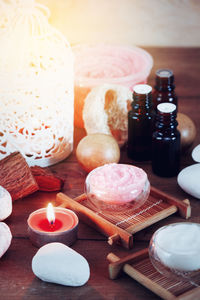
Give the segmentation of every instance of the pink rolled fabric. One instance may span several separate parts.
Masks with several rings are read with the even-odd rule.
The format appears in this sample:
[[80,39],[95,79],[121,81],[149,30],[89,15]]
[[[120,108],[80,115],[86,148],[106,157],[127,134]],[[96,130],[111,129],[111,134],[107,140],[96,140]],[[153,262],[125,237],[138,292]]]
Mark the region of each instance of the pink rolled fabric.
[[78,127],[83,127],[82,116],[81,116],[84,103],[84,99],[91,88],[105,83],[112,84],[117,84],[126,86],[132,89],[134,85],[141,83],[145,83],[153,65],[153,60],[151,55],[146,51],[138,47],[119,46],[111,45],[79,45],[72,48],[75,56],[75,125]]
[[85,45],[81,46],[81,45],[73,48],[75,55],[75,84],[87,86],[94,86],[105,83],[121,84],[131,88],[136,84],[146,82],[148,76],[151,70],[153,64],[153,60],[150,54],[144,50],[140,48],[136,47],[118,46],[106,45],[95,45],[91,46]]
[[106,165],[99,167],[95,169],[89,173],[86,179],[86,192],[89,198],[97,207],[103,205],[104,209],[109,208],[109,204],[115,210],[119,205],[119,208],[125,204],[132,204],[132,208],[136,208],[143,204],[146,199],[147,199],[149,194],[150,186],[147,176],[143,169],[131,165],[121,164],[106,164]]

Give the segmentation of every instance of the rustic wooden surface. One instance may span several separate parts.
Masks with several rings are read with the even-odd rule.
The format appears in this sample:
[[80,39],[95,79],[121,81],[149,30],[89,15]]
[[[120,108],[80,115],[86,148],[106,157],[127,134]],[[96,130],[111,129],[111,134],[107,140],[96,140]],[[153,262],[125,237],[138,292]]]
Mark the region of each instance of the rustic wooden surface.
[[[141,300],[152,299],[161,299],[124,274],[118,279],[113,281],[108,278],[108,263],[105,258],[109,252],[113,252],[120,257],[133,253],[148,246],[149,241],[154,231],[163,225],[175,222],[184,221],[178,214],[170,217],[138,233],[134,237],[134,248],[131,250],[127,250],[118,246],[109,246],[106,242],[106,238],[93,229],[80,222],[78,240],[72,247],[86,258],[90,265],[91,275],[87,284],[82,287],[73,288],[42,282],[32,274],[31,261],[37,250],[30,242],[27,235],[27,219],[30,213],[39,208],[46,206],[49,201],[54,201],[56,193],[36,192],[36,193],[21,200],[17,200],[13,206],[13,213],[6,221],[12,231],[13,237],[11,246],[7,252],[0,260],[0,299],[88,299],[114,299],[118,300],[125,299]],[[154,56],[154,66],[149,80],[149,84],[153,85],[155,70],[162,67],[172,68],[174,70],[176,82],[176,90],[179,97],[179,111],[185,113],[193,119],[197,127],[197,136],[193,147],[200,143],[200,65],[200,48],[146,48]],[[65,179],[65,184],[62,191],[72,197],[77,196],[83,192],[86,173],[79,166],[73,153],[68,159],[56,165],[51,167],[54,172]],[[189,198],[192,205],[192,214],[191,221],[200,223],[200,204],[199,200],[189,196],[181,190],[177,184],[175,177],[168,179],[158,177],[151,172],[151,163],[135,163],[138,166],[142,167],[148,174],[151,184],[160,189],[180,199]],[[193,163],[190,152],[182,156],[181,163],[181,169]],[[133,163],[127,158],[125,149],[121,150],[121,163]],[[79,130],[75,130],[75,146],[83,133]]]

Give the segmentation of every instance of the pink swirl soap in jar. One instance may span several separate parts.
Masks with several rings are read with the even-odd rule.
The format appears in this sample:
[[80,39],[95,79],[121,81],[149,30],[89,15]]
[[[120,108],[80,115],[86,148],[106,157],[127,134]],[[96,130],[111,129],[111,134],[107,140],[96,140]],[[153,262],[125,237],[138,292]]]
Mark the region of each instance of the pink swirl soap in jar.
[[121,212],[125,210],[134,210],[143,204],[147,199],[149,195],[150,189],[150,184],[146,174],[143,169],[131,165],[123,164],[119,164],[111,163],[97,168],[90,172],[87,177],[85,183],[85,187],[88,200],[93,206],[96,211]]
[[75,58],[75,86],[74,93],[75,91],[74,116],[75,126],[82,128],[84,127],[82,116],[82,112],[85,98],[92,88],[104,84],[113,84],[125,86],[131,89],[137,84],[146,82],[153,65],[153,60],[151,55],[146,51],[138,47],[121,46],[111,45],[102,45],[77,45],[72,48]]

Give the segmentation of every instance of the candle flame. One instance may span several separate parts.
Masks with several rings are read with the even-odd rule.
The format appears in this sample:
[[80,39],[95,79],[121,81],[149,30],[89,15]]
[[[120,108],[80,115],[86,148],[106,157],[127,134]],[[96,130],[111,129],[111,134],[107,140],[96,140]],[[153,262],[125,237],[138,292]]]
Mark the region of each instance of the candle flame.
[[47,209],[47,214],[46,212],[47,218],[48,220],[50,225],[53,225],[55,221],[55,217],[54,208],[52,204],[50,203],[49,202]]

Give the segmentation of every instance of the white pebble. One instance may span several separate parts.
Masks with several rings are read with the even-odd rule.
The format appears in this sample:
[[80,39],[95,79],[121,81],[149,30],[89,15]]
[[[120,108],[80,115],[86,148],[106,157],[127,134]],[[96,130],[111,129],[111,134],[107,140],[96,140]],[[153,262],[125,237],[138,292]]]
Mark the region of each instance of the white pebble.
[[155,248],[158,256],[163,263],[165,265],[171,268],[176,269],[180,271],[192,271],[200,269],[200,224],[190,223],[176,223],[167,226],[160,230],[158,232],[155,239]]
[[185,168],[178,174],[177,180],[179,185],[184,191],[193,196],[199,199],[200,199],[200,162],[199,164],[195,164]]
[[10,230],[8,226],[8,225],[3,222],[0,222],[0,257],[2,257],[9,247],[11,243],[12,237],[11,231]]
[[32,261],[32,269],[34,274],[39,278],[44,281],[48,282],[55,283],[67,286],[81,286],[85,284],[88,280],[90,275],[90,269],[87,260],[82,256],[78,253],[69,247],[61,243],[49,243],[40,248],[37,252]]
[[195,147],[192,152],[192,157],[195,162],[200,162],[200,145],[199,145]]
[[6,219],[12,212],[12,199],[10,194],[6,189],[1,186],[0,187],[0,221],[2,221]]

